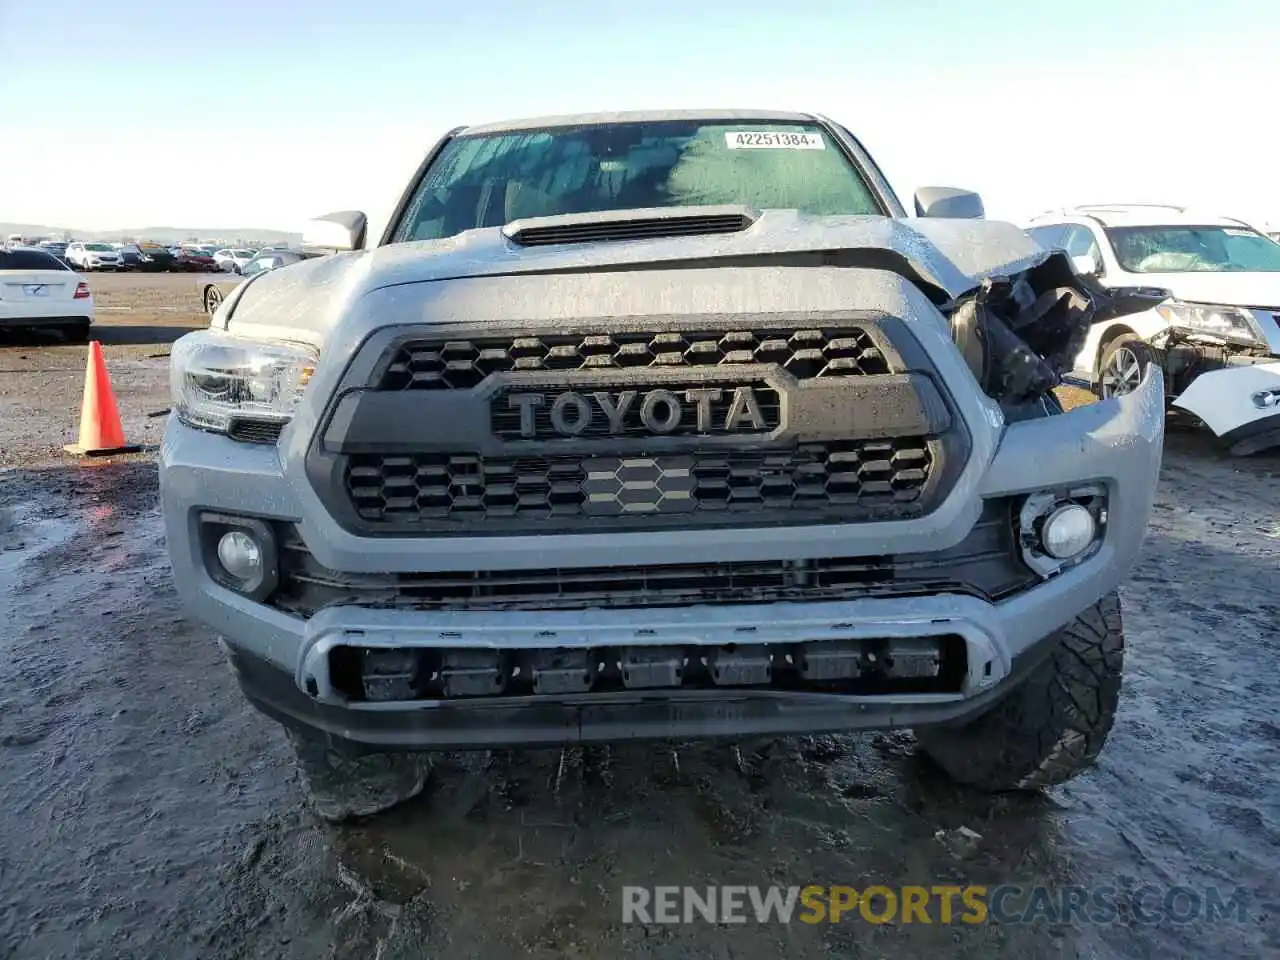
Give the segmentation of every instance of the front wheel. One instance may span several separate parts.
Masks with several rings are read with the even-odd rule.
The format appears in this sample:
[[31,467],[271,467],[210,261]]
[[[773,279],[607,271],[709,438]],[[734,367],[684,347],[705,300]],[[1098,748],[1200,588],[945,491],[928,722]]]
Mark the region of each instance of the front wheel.
[[374,754],[351,757],[333,750],[317,735],[301,733],[290,729],[287,733],[312,806],[321,819],[334,823],[372,816],[390,809],[420,794],[430,777],[432,762],[429,754]]
[[988,791],[1035,790],[1065,782],[1093,764],[1113,727],[1121,689],[1124,643],[1122,616],[1118,595],[1113,592],[1078,616],[1053,639],[1053,651],[1033,669],[1026,679],[990,710],[965,726],[925,728],[916,732],[923,749],[953,780]]
[[1159,359],[1152,347],[1136,335],[1128,334],[1116,338],[1107,345],[1101,357],[1097,393],[1101,399],[1129,394],[1138,388],[1149,364],[1159,364]]

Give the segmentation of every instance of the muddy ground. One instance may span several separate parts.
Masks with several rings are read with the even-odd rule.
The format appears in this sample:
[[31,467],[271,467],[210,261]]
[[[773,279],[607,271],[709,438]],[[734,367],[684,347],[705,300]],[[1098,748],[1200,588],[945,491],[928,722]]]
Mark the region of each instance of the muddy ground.
[[[804,738],[728,745],[636,745],[609,749],[457,755],[443,758],[428,793],[383,819],[341,829],[323,825],[308,811],[281,732],[243,704],[211,634],[182,618],[169,582],[151,458],[86,466],[55,453],[73,432],[84,348],[0,345],[5,414],[0,427],[0,604],[0,855],[0,958],[622,957],[651,958],[912,957],[1260,957],[1280,952],[1280,670],[1279,457],[1229,462],[1205,436],[1179,429],[1170,435],[1164,475],[1145,553],[1123,593],[1130,651],[1117,729],[1095,770],[1044,796],[988,798],[949,786],[915,753],[911,734]],[[1026,925],[871,925],[855,917],[836,925],[622,925],[619,908],[624,884],[940,884],[1116,886],[1122,917],[1109,925],[1039,919]],[[125,418],[147,440],[160,435],[145,413],[167,405],[162,354],[173,329],[138,336],[113,320],[101,333]],[[1131,915],[1128,899],[1146,885],[1243,892],[1244,915],[1183,924]],[[962,826],[981,836],[964,845],[936,835]]]

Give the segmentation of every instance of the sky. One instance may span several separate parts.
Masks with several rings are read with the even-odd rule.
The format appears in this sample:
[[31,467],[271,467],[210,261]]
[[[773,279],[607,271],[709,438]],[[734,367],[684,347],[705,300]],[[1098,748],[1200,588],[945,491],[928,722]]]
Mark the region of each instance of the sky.
[[0,0],[0,220],[96,230],[154,225],[296,229],[309,217],[339,209],[365,209],[375,235],[420,159],[440,135],[457,125],[548,113],[673,107],[758,107],[822,112],[849,126],[872,152],[907,205],[919,185],[959,186],[981,192],[990,217],[1017,221],[1074,202],[1173,202],[1280,225],[1280,124],[1275,120],[1280,81],[1280,4],[1272,0],[1020,0],[854,0],[585,2],[280,0],[224,6],[155,0]]

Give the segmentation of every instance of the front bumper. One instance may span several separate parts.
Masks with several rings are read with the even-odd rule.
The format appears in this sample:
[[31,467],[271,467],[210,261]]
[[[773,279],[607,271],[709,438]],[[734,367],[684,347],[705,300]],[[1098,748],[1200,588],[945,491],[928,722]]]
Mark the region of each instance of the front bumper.
[[[996,407],[974,392],[956,398],[975,436],[973,455],[948,498],[928,515],[911,520],[812,527],[708,530],[691,539],[682,531],[435,539],[358,537],[335,524],[306,480],[303,464],[309,426],[302,417],[286,428],[278,446],[251,446],[189,429],[171,419],[161,453],[161,493],[175,580],[188,611],[221,633],[245,693],[264,711],[287,723],[312,727],[360,749],[423,749],[548,743],[621,738],[764,734],[909,726],[950,721],[982,709],[1008,686],[1044,640],[1118,585],[1138,554],[1159,472],[1164,422],[1163,381],[1153,369],[1136,392],[1057,416],[1005,425]],[[962,541],[981,513],[983,500],[1082,483],[1101,484],[1108,495],[1108,520],[1099,549],[1085,562],[1006,600],[992,603],[965,596],[893,597],[838,602],[571,611],[394,611],[335,605],[304,620],[220,587],[205,570],[197,516],[208,511],[291,521],[319,563],[353,573],[509,569],[669,562],[849,556],[945,550]],[[334,646],[502,649],[679,643],[710,648],[742,640],[747,631],[753,644],[771,639],[960,636],[965,643],[967,671],[956,693],[860,696],[733,689],[651,691],[456,700],[348,702],[329,678],[326,653]],[[952,382],[964,382],[963,360],[948,347],[956,368],[940,370]]]
[[646,739],[734,738],[893,729],[957,722],[981,712],[1002,695],[1036,660],[1019,661],[1010,677],[968,697],[862,698],[817,694],[786,694],[737,690],[672,691],[659,696],[638,692],[556,697],[543,695],[496,700],[438,701],[354,706],[328,703],[308,695],[296,685],[294,676],[251,651],[226,644],[227,655],[242,689],[254,707],[285,725],[323,735],[333,745],[349,753],[525,747]]
[[1173,401],[1173,405],[1198,417],[1218,436],[1231,445],[1236,452],[1252,453],[1280,445],[1280,358],[1250,358],[1251,362],[1202,373]]

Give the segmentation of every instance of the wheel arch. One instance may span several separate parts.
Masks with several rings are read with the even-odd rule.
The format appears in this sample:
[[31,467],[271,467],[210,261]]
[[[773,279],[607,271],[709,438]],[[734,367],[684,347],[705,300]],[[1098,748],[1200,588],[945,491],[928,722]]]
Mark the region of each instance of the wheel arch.
[[1093,370],[1096,375],[1101,373],[1101,360],[1110,344],[1123,335],[1131,335],[1142,338],[1141,334],[1128,323],[1121,321],[1116,321],[1104,329],[1098,339],[1098,343],[1093,360]]

